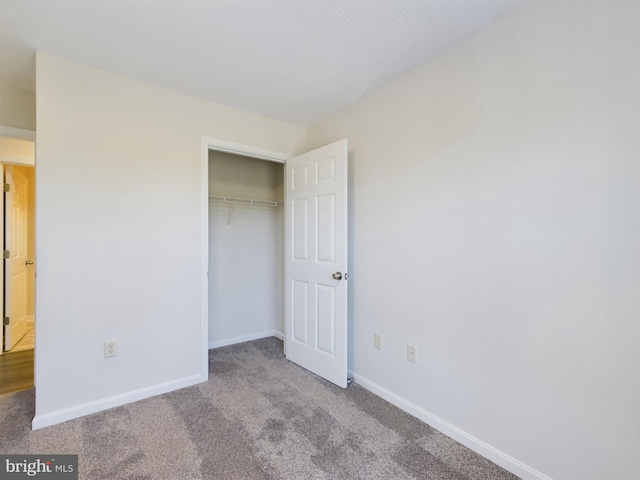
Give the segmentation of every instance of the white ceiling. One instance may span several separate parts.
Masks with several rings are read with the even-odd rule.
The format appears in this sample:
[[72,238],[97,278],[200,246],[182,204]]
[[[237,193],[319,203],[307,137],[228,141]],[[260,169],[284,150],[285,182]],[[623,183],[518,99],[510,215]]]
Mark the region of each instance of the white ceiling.
[[505,13],[524,0],[133,0],[0,0],[0,83],[31,90],[35,88],[34,50],[40,50],[177,91],[289,123],[306,126],[334,112]]

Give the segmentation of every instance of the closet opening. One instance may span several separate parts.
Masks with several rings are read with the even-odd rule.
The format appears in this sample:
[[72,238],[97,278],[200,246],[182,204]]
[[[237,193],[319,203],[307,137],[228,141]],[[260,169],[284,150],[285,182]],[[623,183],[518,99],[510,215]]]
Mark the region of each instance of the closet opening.
[[202,372],[208,372],[208,349],[273,336],[284,340],[284,352],[287,359],[343,388],[347,388],[348,304],[348,143],[344,139],[295,156],[203,136],[201,169],[202,233],[201,253],[202,321]]
[[208,299],[208,349],[273,336],[283,339],[284,325],[284,164],[272,161],[209,149],[208,154],[208,259]]

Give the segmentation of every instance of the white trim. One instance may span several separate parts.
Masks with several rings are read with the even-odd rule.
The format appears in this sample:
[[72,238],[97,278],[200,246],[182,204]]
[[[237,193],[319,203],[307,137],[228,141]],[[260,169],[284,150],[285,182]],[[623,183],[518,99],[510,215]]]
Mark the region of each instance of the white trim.
[[172,381],[144,388],[102,399],[90,402],[41,415],[36,415],[32,422],[32,429],[35,430],[94,413],[127,404],[144,399],[207,381],[207,377],[202,378],[199,374]]
[[0,164],[15,165],[22,166],[35,167],[35,159],[28,159],[17,157],[4,156],[0,156]]
[[222,340],[212,341],[208,343],[209,349],[214,349],[236,344],[264,338],[273,337],[273,336],[278,337],[278,332],[274,330],[270,330],[231,338]]
[[282,341],[284,341],[284,336],[283,332],[282,332],[275,330],[274,329],[273,336],[275,337]]
[[360,375],[350,370],[350,375],[354,377],[357,384],[368,390],[406,412],[421,420],[437,430],[453,439],[524,480],[552,480],[551,478],[503,452],[444,420]]
[[291,155],[280,152],[273,151],[251,146],[244,145],[218,139],[207,137],[203,137],[203,143],[207,144],[209,150],[213,150],[245,156],[280,163],[285,163],[291,156]]
[[208,275],[209,253],[209,201],[208,197],[209,193],[209,183],[208,176],[209,166],[208,157],[209,145],[207,140],[204,136],[201,141],[201,208],[200,212],[201,226],[201,266],[200,271],[201,299],[200,312],[201,310],[200,347],[201,374],[204,378],[208,378],[209,370],[208,347],[209,329],[209,288]]
[[6,137],[15,138],[32,141],[36,142],[36,131],[0,125],[0,137]]

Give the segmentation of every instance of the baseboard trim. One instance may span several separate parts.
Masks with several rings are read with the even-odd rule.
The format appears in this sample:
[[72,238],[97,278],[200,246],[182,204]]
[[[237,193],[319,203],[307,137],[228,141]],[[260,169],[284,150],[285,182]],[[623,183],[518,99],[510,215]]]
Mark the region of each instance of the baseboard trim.
[[284,341],[284,333],[276,330],[274,330],[273,335],[274,336],[280,340]]
[[264,331],[222,340],[212,341],[209,342],[208,347],[210,349],[214,349],[236,344],[269,337],[275,336],[282,339],[281,337],[278,337],[279,332],[272,330]]
[[32,429],[36,430],[87,415],[120,406],[193,385],[204,382],[208,380],[208,375],[197,374],[176,380],[140,389],[99,400],[85,403],[72,407],[41,415],[36,415],[32,421]]
[[426,423],[437,430],[453,439],[505,469],[525,480],[552,480],[551,478],[479,439],[390,391],[353,371],[348,371],[355,379],[356,383],[399,408]]

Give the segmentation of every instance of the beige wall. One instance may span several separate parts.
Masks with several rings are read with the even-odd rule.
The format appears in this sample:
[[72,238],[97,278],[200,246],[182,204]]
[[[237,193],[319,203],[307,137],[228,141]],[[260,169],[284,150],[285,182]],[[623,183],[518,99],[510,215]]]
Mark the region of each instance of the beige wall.
[[281,202],[283,198],[283,164],[247,157],[240,156],[217,151],[210,152],[209,193],[213,195],[229,196]]
[[[351,164],[351,285],[352,337],[350,365],[360,383],[394,395],[404,406],[529,479],[540,472],[558,480],[640,479],[640,342],[640,208],[639,143],[640,121],[640,2],[533,1],[308,130],[309,148],[348,138]],[[406,362],[406,343],[417,345],[417,364]],[[373,332],[383,334],[384,351],[373,349]]]
[[36,97],[35,92],[31,91],[7,86],[0,85],[0,125],[30,130],[36,130]]
[[[208,301],[200,286],[206,277],[205,264],[207,207],[201,203],[207,192],[201,161],[203,136],[295,155],[304,148],[306,130],[173,92],[45,54],[37,54],[38,134],[38,161],[36,181],[36,247],[38,266],[36,381],[36,413],[35,428],[207,379],[202,367],[207,340],[201,307]],[[103,342],[118,339],[118,357],[103,359]]]

